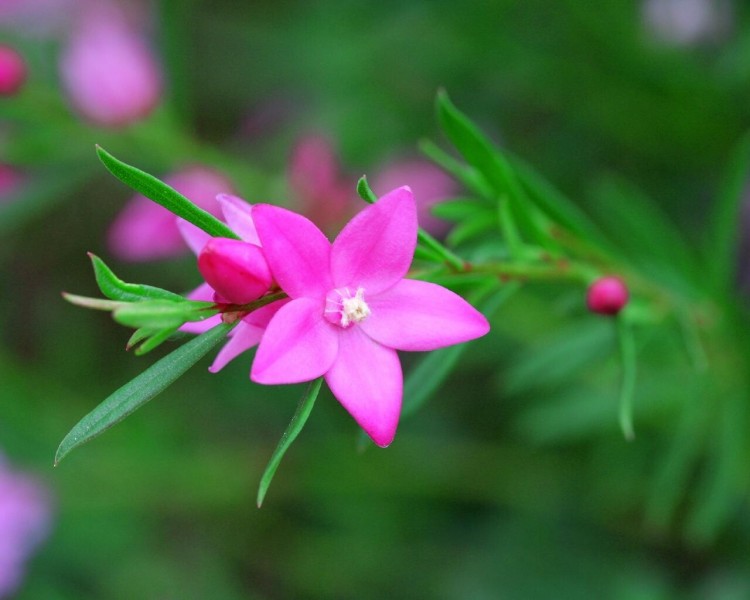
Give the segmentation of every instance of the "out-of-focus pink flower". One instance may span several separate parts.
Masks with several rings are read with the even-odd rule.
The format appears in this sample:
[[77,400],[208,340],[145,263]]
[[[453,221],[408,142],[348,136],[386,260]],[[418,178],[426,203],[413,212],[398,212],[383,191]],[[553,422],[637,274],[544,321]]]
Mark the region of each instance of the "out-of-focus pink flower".
[[[114,221],[108,232],[108,244],[112,253],[123,260],[136,261],[144,261],[172,257],[184,252],[186,247],[177,225],[177,219],[171,212],[141,195],[136,195],[125,207]],[[164,181],[201,208],[215,215],[219,214],[219,207],[213,200],[219,193],[233,192],[233,184],[223,175],[207,167],[197,166],[179,171],[165,177]]]
[[412,189],[417,206],[419,224],[427,231],[437,236],[445,234],[450,224],[432,215],[431,210],[434,205],[455,195],[459,190],[458,184],[450,177],[435,165],[427,161],[418,159],[410,159],[396,162],[386,167],[380,172],[375,174],[370,181],[373,191],[377,194],[407,184]]
[[484,335],[490,329],[487,320],[461,297],[436,284],[404,278],[412,262],[417,236],[416,204],[409,188],[403,187],[389,193],[354,217],[331,244],[317,227],[305,217],[279,207],[261,204],[253,206],[253,220],[267,260],[277,283],[292,299],[273,315],[262,337],[251,371],[251,380],[264,384],[298,383],[324,376],[334,395],[373,440],[379,446],[388,446],[394,438],[401,409],[403,378],[397,350],[425,351],[467,341]]
[[25,474],[12,471],[0,455],[0,598],[7,598],[19,587],[24,575],[24,565],[39,543],[45,538],[49,531],[51,516],[49,496],[41,484]]
[[[242,303],[260,297],[271,285],[271,280],[256,276],[258,271],[267,272],[268,268],[264,255],[260,254],[260,243],[252,217],[252,206],[238,197],[223,194],[216,197],[227,225],[243,240],[233,243],[252,247],[257,250],[249,250],[252,292],[241,300],[235,296],[238,286],[241,294],[248,294],[247,281],[243,274],[248,270],[246,265],[238,264],[237,277],[240,283],[232,282],[232,272],[225,268],[240,257],[231,250],[223,255],[230,260],[222,263],[220,269],[206,267],[207,271],[204,275],[209,283],[204,283],[188,295],[189,299],[205,301],[225,301],[216,290],[221,290],[229,302]],[[208,370],[215,373],[236,357],[258,344],[270,320],[288,300],[284,299],[272,303],[245,316],[229,334],[229,339]],[[213,238],[192,224],[180,219],[178,225],[185,241],[196,255],[202,256],[208,247],[222,238]],[[221,323],[221,317],[217,315],[200,322],[185,323],[180,330],[194,333],[202,333]],[[217,289],[212,288],[210,283],[216,284]],[[248,253],[248,247],[240,252]],[[256,285],[262,280],[261,286]]]
[[319,135],[310,135],[300,139],[293,150],[288,169],[289,184],[293,195],[299,203],[300,211],[314,221],[324,230],[337,229],[354,213],[356,196],[355,183],[341,173],[341,166],[332,144],[327,138]]
[[5,45],[0,45],[0,96],[12,96],[19,90],[25,81],[27,72],[25,62],[21,55],[13,48]]
[[629,294],[627,286],[620,278],[612,276],[606,276],[598,279],[591,284],[587,293],[587,307],[593,312],[606,315],[616,315],[624,308],[627,303],[629,298]]
[[642,13],[645,26],[655,38],[662,42],[677,46],[688,46],[719,38],[730,29],[732,18],[731,4],[726,0],[645,0],[642,6]]
[[21,31],[25,34],[43,36],[65,28],[79,0],[0,0],[0,26],[10,28],[16,31]]
[[88,120],[104,126],[123,126],[146,117],[158,103],[162,89],[160,68],[154,55],[139,32],[133,29],[117,6],[107,2],[89,3],[75,25],[61,57],[60,65],[62,81],[73,106]]
[[24,175],[12,166],[4,163],[0,163],[0,204],[9,199],[13,193],[17,191],[25,179]]

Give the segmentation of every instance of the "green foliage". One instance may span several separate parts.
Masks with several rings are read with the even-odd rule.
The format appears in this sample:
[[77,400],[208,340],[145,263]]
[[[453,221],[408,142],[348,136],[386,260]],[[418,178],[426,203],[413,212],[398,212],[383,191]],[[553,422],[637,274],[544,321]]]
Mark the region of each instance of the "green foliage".
[[302,430],[311,412],[323,381],[322,377],[310,383],[304,395],[300,400],[294,415],[277,446],[262,475],[257,495],[257,507],[261,507],[272,480],[283,457],[291,445],[296,439]]
[[239,239],[237,235],[222,222],[197,206],[178,192],[158,179],[143,171],[127,164],[117,159],[102,148],[97,146],[97,153],[104,166],[118,179],[133,189],[182,218],[193,224],[212,236]]
[[76,448],[94,438],[121,421],[163,391],[183,374],[223,339],[233,326],[228,324],[221,324],[188,342],[157,362],[131,381],[120,388],[107,398],[92,411],[80,420],[62,440],[55,455],[55,465]]

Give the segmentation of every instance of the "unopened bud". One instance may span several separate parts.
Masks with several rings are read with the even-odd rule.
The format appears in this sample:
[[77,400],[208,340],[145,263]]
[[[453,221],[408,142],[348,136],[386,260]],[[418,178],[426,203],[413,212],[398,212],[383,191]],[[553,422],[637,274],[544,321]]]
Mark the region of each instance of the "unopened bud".
[[628,288],[622,280],[617,277],[611,276],[606,276],[598,279],[591,284],[587,293],[587,305],[590,311],[600,314],[611,315],[615,315],[621,311],[627,303],[629,298]]
[[205,280],[216,292],[219,297],[233,304],[245,304],[257,299],[268,291],[273,281],[269,268],[262,250],[259,246],[242,241],[225,238],[211,238],[198,256],[198,268]]
[[0,46],[0,96],[13,96],[21,87],[26,79],[26,66],[24,61],[20,54],[14,49],[8,46]]

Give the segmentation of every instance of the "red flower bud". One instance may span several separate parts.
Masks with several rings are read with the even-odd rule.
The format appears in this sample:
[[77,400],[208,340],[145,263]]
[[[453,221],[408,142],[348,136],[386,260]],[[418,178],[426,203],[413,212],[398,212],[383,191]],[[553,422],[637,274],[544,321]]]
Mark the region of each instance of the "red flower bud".
[[268,291],[273,281],[269,268],[262,250],[259,246],[242,241],[223,238],[213,238],[205,245],[198,258],[198,268],[205,280],[216,292],[221,299],[234,304],[245,304],[257,299]]
[[590,311],[600,314],[611,315],[615,315],[621,311],[627,303],[629,298],[628,288],[622,280],[617,277],[611,276],[599,278],[590,285],[587,294],[587,305]]
[[24,61],[20,54],[14,49],[8,46],[0,46],[0,96],[12,96],[18,91],[25,81],[26,77],[26,66]]

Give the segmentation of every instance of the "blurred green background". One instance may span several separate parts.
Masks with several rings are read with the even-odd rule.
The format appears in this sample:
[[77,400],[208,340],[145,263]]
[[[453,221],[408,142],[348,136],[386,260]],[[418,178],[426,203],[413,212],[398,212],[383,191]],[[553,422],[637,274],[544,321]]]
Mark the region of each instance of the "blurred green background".
[[53,450],[74,422],[175,344],[140,359],[123,351],[129,333],[105,315],[66,305],[60,291],[97,295],[86,251],[99,253],[124,279],[185,291],[199,282],[193,256],[144,264],[121,263],[107,254],[103,232],[132,194],[97,163],[93,143],[158,176],[185,163],[204,162],[227,172],[247,200],[287,203],[286,171],[292,146],[304,133],[323,132],[338,146],[342,171],[353,177],[378,172],[388,161],[416,156],[420,138],[440,139],[432,106],[440,87],[498,143],[533,164],[563,191],[595,215],[613,172],[656,201],[692,242],[698,240],[732,150],[750,125],[750,18],[745,3],[710,3],[730,16],[687,42],[649,21],[643,4],[627,0],[342,2],[236,2],[228,0],[167,0],[139,6],[152,15],[149,30],[164,62],[166,101],[149,120],[123,131],[88,126],[71,114],[61,94],[55,66],[60,40],[3,28],[2,40],[21,49],[30,64],[29,88],[17,99],[1,101],[1,159],[23,167],[33,183],[0,218],[0,446],[17,467],[33,471],[49,484],[55,499],[55,528],[30,565],[19,599],[165,599],[494,598],[737,599],[750,597],[746,382],[747,345],[714,348],[728,371],[696,376],[674,336],[658,330],[642,338],[634,443],[625,443],[617,425],[618,362],[612,324],[585,312],[581,289],[530,287],[493,315],[493,332],[467,349],[455,373],[417,414],[403,420],[391,448],[358,450],[357,426],[325,390],[307,426],[283,462],[262,509],[254,507],[258,480],[305,387],[267,388],[248,382],[250,356],[242,356],[218,375],[209,375],[207,358],[148,406],[52,470]]

